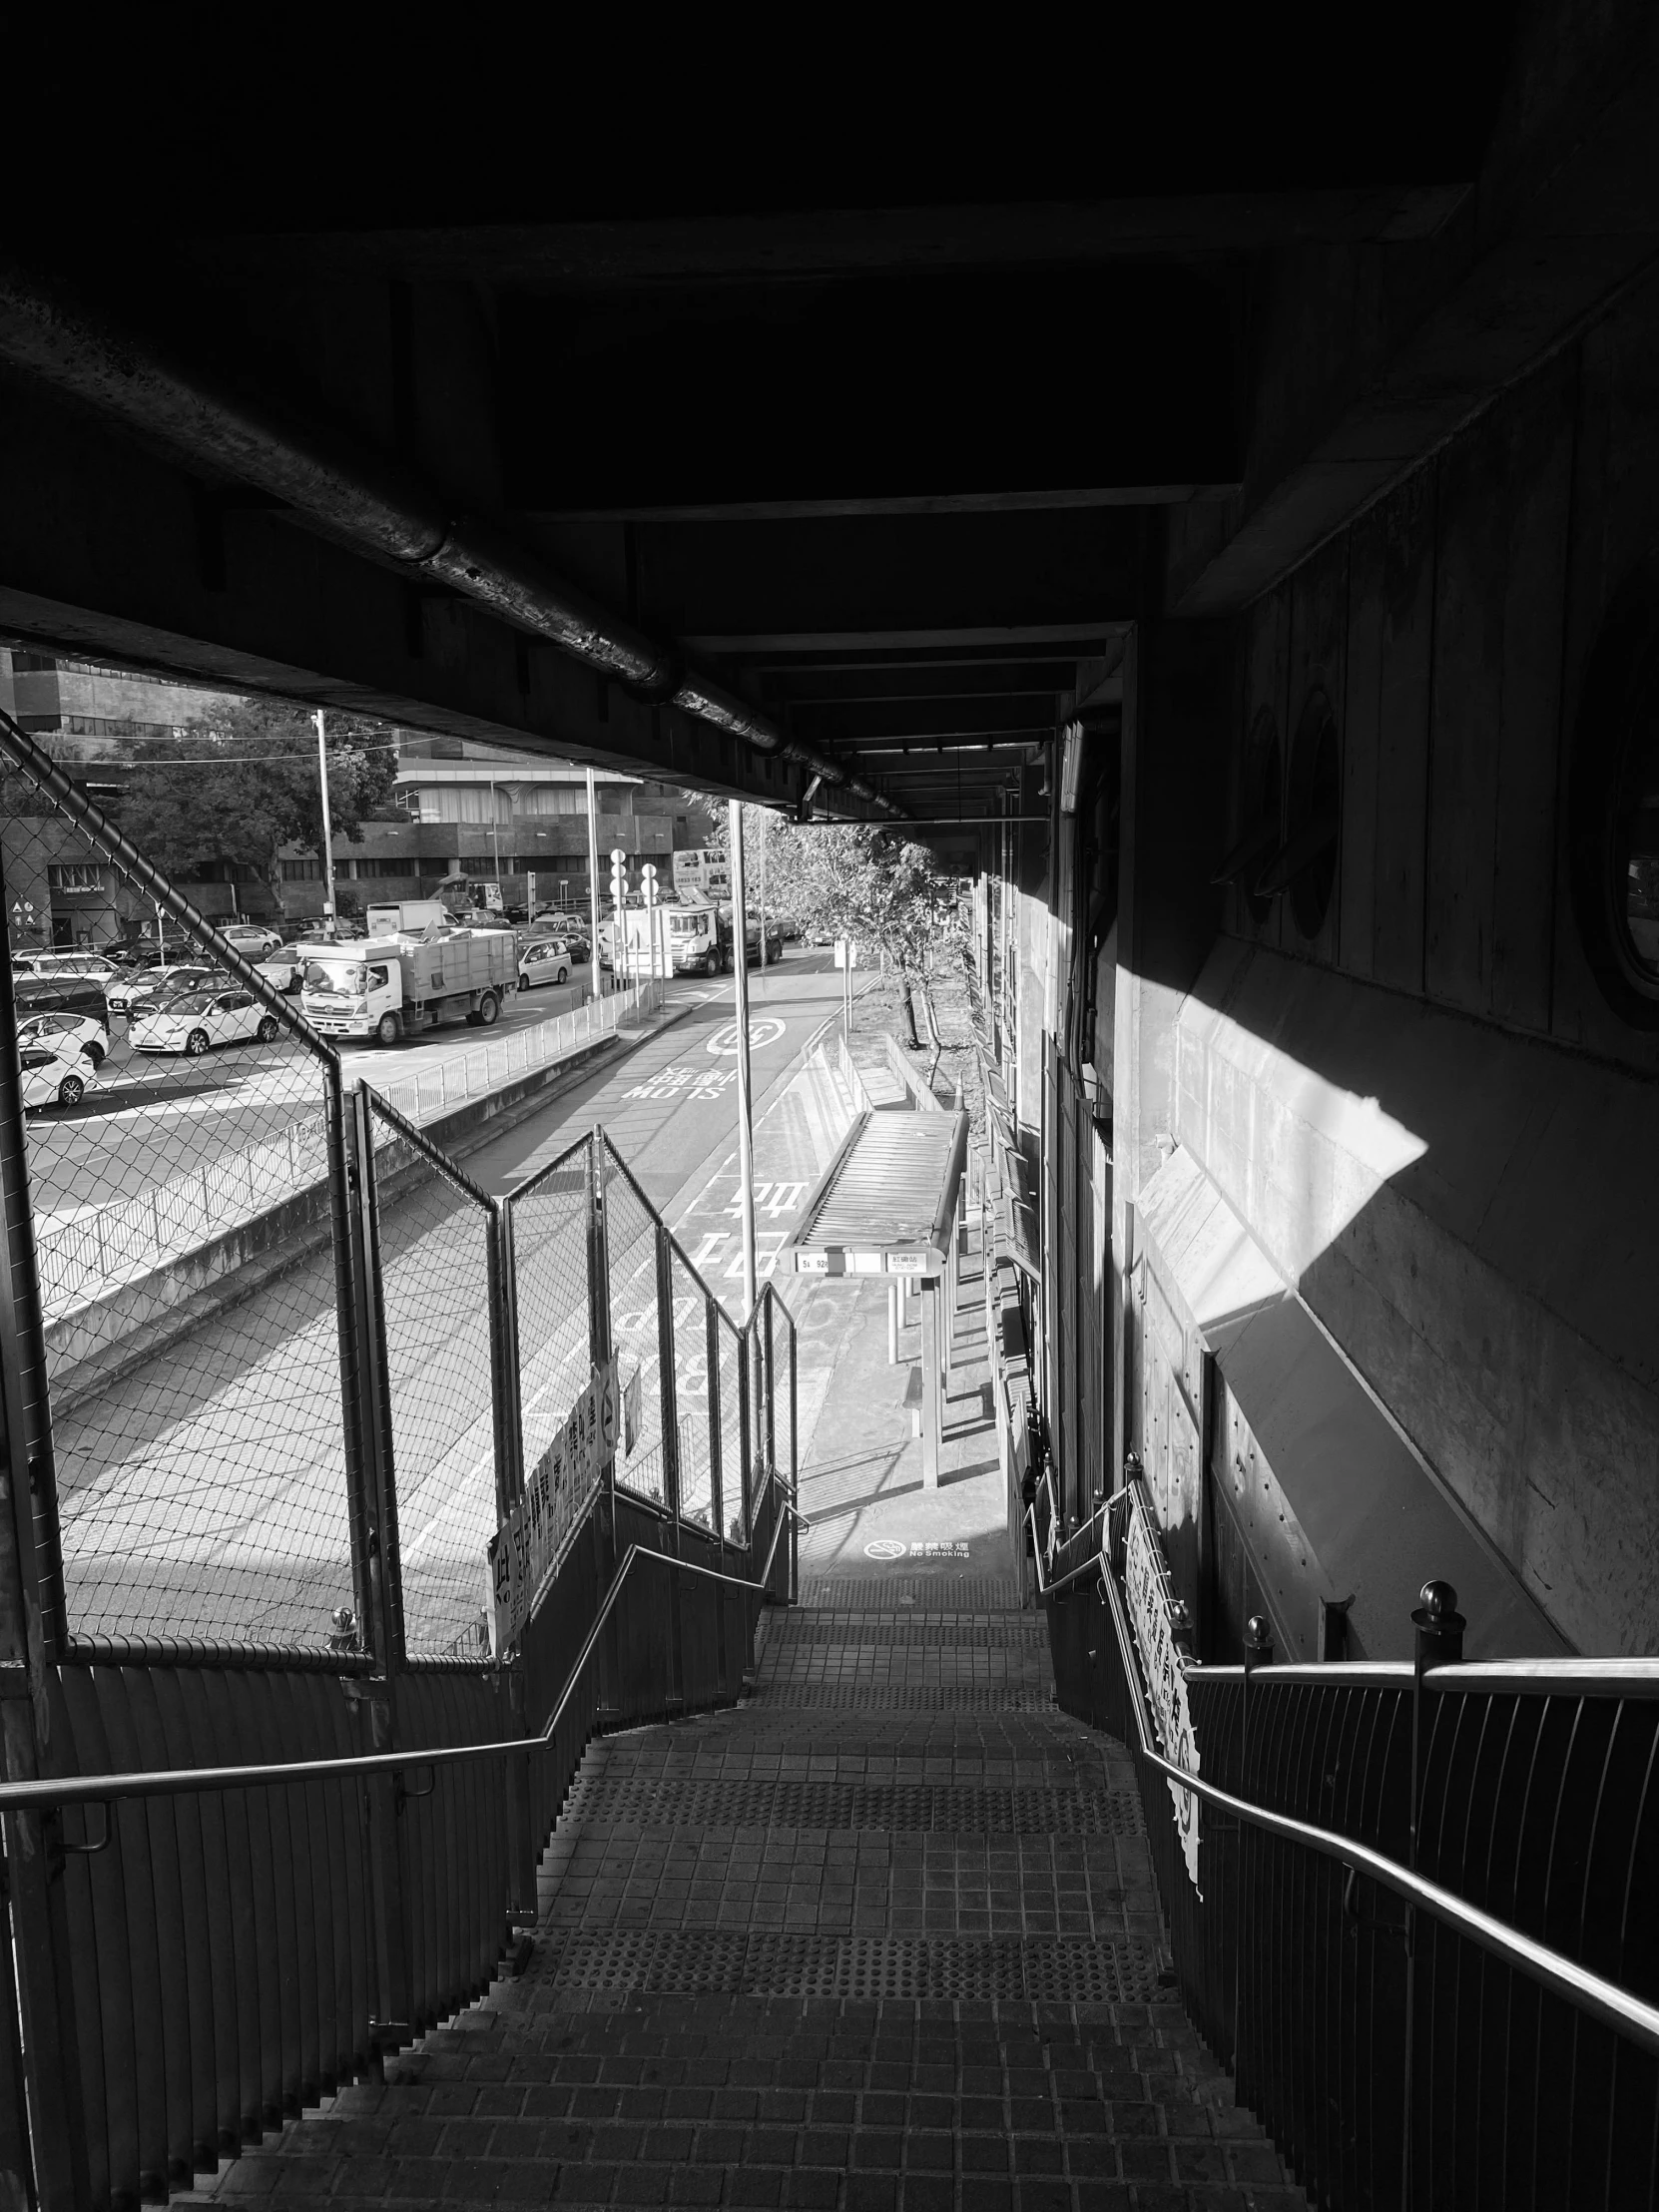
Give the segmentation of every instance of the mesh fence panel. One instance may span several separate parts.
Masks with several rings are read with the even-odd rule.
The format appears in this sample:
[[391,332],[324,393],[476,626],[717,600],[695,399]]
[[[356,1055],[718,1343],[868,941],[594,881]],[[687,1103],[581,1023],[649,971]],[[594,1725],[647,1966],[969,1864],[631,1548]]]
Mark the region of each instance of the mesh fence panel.
[[169,924],[160,937],[157,905],[126,867],[11,771],[0,778],[0,825],[63,1548],[70,1633],[322,1644],[333,1607],[352,1603],[323,1065],[230,969],[223,941],[204,948]]
[[719,1374],[718,1379],[721,1437],[723,1509],[727,1535],[735,1542],[747,1543],[749,1530],[748,1493],[743,1445],[743,1388],[740,1355],[740,1334],[723,1310],[718,1311]]
[[624,1437],[616,1468],[616,1481],[660,1502],[664,1499],[661,1361],[658,1312],[656,1219],[626,1176],[610,1164],[614,1157],[607,1142],[606,1238],[609,1269],[613,1343],[624,1405]]
[[[585,1138],[546,1171],[532,1189],[511,1200],[517,1298],[524,1470],[527,1482],[560,1434],[591,1370],[588,1237],[591,1139]],[[589,1492],[576,1496],[566,1479],[560,1458],[560,1487],[552,1502],[556,1545],[578,1516]]]
[[708,1358],[707,1295],[683,1256],[675,1249],[671,1256],[677,1405],[680,1418],[680,1470],[682,1509],[685,1517],[712,1529],[715,1523],[711,1423],[714,1401],[711,1397]]
[[412,1651],[476,1651],[485,1584],[485,1549],[497,1525],[489,1300],[489,1212],[408,1145],[374,1105],[379,1247],[406,1645]]

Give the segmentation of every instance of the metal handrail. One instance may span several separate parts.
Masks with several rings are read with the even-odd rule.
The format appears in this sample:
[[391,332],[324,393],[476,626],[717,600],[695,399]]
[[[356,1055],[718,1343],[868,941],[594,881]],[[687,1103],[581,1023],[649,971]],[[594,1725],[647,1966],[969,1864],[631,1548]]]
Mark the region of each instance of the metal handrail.
[[462,1764],[493,1757],[518,1756],[548,1746],[636,1559],[645,1558],[709,1580],[755,1592],[765,1592],[787,1518],[798,1510],[785,1494],[760,1579],[732,1575],[665,1553],[630,1544],[545,1726],[539,1734],[492,1742],[362,1754],[322,1760],[49,1778],[0,1784],[0,1813],[42,1809],[55,1806],[278,1785]]
[[[1555,1993],[1578,2006],[1659,2056],[1659,2009],[1368,1846],[1240,1798],[1189,1772],[1157,1751],[1155,1733],[1121,1592],[1102,1555],[1086,1563],[1100,1574],[1131,1699],[1141,1758],[1177,1787],[1258,1830],[1315,1851],[1379,1882],[1410,1905],[1421,1908]],[[1488,1678],[1495,1670],[1489,1667],[1469,1671]],[[1432,1671],[1442,1677],[1462,1670],[1447,1668]],[[1328,1678],[1337,1670],[1318,1670]]]

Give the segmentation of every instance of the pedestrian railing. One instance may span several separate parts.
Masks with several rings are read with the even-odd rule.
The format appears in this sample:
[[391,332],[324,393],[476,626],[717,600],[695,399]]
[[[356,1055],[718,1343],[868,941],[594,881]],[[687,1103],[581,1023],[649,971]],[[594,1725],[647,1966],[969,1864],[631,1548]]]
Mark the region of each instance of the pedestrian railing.
[[1049,1500],[1032,1508],[1033,1543],[1062,1706],[1127,1742],[1134,1756],[1181,1995],[1192,2018],[1318,2204],[1623,2206],[1654,2202],[1659,2082],[1659,1920],[1650,1872],[1659,1859],[1659,1661],[1463,1662],[1454,1592],[1425,1585],[1413,1663],[1273,1664],[1266,1623],[1256,1619],[1242,1666],[1199,1666],[1186,1659],[1142,1484],[1132,1481],[1046,1565]]

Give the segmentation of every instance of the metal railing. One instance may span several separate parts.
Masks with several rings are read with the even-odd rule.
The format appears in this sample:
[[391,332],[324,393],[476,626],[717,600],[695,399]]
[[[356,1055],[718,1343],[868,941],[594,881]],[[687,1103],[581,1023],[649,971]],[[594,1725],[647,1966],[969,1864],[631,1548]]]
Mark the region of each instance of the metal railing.
[[[1133,1752],[1182,1993],[1190,2013],[1317,2201],[1334,2205],[1630,2204],[1651,2202],[1659,2047],[1659,1917],[1643,1902],[1659,1836],[1659,1662],[1461,1664],[1453,1596],[1443,1584],[1425,1588],[1416,1662],[1273,1665],[1263,1622],[1241,1667],[1183,1667],[1195,1756],[1173,1758],[1150,1698],[1120,1576],[1129,1485],[1045,1567],[1042,1499],[1029,1516],[1062,1705],[1125,1740]],[[1196,1880],[1178,1843],[1173,1791],[1199,1806]]]

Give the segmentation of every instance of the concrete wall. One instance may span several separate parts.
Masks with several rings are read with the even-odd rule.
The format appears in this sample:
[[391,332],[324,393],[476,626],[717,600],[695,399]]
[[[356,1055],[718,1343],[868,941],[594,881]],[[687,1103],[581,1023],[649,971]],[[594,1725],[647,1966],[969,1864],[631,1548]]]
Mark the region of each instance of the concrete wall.
[[1659,1033],[1627,1025],[1602,995],[1584,953],[1568,884],[1566,799],[1585,666],[1612,598],[1659,538],[1659,283],[1649,282],[1504,397],[1241,617],[1231,727],[1231,835],[1243,829],[1248,735],[1270,711],[1287,748],[1312,691],[1331,700],[1341,744],[1342,831],[1335,890],[1317,933],[1305,936],[1283,896],[1257,921],[1239,889],[1228,892],[1221,941],[1195,981],[1159,970],[1148,945],[1126,944],[1117,1060],[1133,1055],[1118,1152],[1132,1190],[1171,1139],[1190,1148],[1443,1483],[1465,1504],[1569,1642],[1597,1654],[1659,1649]]

